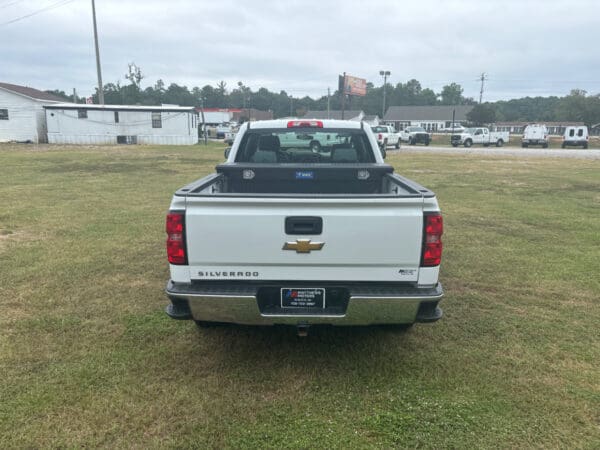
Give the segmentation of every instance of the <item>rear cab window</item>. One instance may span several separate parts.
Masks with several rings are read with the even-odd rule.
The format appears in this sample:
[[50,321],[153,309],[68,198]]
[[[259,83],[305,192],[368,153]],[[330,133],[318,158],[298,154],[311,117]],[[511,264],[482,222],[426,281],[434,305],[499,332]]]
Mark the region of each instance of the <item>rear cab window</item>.
[[323,128],[316,130],[312,128],[290,130],[291,129],[263,129],[249,130],[244,136],[240,144],[236,157],[235,162],[259,164],[294,163],[346,164],[367,163],[376,163],[374,153],[366,133],[360,129],[331,129]]

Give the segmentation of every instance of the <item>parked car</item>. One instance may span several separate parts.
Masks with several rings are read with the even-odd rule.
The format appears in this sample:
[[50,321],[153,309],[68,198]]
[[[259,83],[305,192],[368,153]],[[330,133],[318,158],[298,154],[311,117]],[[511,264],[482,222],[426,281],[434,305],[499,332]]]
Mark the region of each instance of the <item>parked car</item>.
[[380,147],[384,149],[388,147],[393,145],[396,149],[400,149],[400,134],[395,132],[394,128],[389,125],[379,125],[371,128],[375,136]]
[[451,143],[453,147],[457,147],[459,145],[464,145],[464,147],[470,147],[475,144],[481,144],[485,147],[493,145],[500,147],[509,141],[509,132],[490,132],[488,128],[480,127],[468,128],[462,133],[458,134],[453,134],[451,137]]
[[411,145],[415,145],[421,143],[428,146],[431,140],[431,136],[424,128],[417,126],[409,126],[400,131],[400,137],[402,142],[407,142]]
[[531,124],[526,126],[523,133],[522,142],[521,147],[526,148],[532,145],[540,145],[544,148],[548,148],[549,140],[549,135],[548,130],[546,126],[541,124]]
[[[335,120],[279,120],[253,122],[242,125],[232,148],[225,151],[227,161],[217,166],[216,172],[179,189],[173,196],[166,220],[166,246],[171,276],[165,291],[171,302],[166,311],[171,318],[193,320],[200,326],[221,322],[255,325],[287,324],[298,328],[300,335],[312,324],[353,325],[394,324],[405,326],[418,322],[434,322],[444,314],[438,305],[444,293],[438,279],[442,254],[443,220],[435,194],[426,188],[394,172],[394,168],[386,163],[370,128],[359,122]],[[296,135],[330,135],[331,151],[326,153],[314,153],[302,139],[297,146],[282,147],[281,143],[290,132]]]
[[589,148],[588,147],[589,139],[589,135],[587,126],[568,126],[565,130],[563,137],[563,141],[561,147],[564,148],[568,146],[580,146],[585,149]]

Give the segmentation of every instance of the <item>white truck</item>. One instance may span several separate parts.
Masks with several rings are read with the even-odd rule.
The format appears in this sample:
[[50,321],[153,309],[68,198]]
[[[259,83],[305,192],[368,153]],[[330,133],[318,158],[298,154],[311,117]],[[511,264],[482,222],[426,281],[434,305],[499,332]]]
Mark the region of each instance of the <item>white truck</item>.
[[[434,192],[397,174],[386,164],[371,129],[360,122],[332,120],[298,120],[248,121],[240,129],[231,149],[226,150],[226,163],[216,166],[216,172],[179,189],[173,196],[166,220],[167,250],[170,272],[166,293],[171,302],[165,310],[174,319],[192,319],[201,327],[220,322],[255,325],[289,324],[296,327],[302,336],[311,324],[353,325],[394,324],[408,326],[416,322],[433,322],[443,317],[438,304],[444,293],[438,279],[442,252],[443,220]],[[332,144],[321,152],[313,152],[307,139],[293,147],[281,147],[288,134],[313,134],[330,133]]]
[[530,146],[536,145],[540,145],[544,148],[548,148],[549,142],[549,135],[548,130],[546,126],[541,124],[530,124],[525,127],[523,133],[522,142],[521,144],[522,148],[526,148]]
[[396,132],[392,126],[388,125],[379,125],[371,127],[371,128],[376,138],[379,147],[385,149],[389,146],[393,146],[397,149],[399,149],[401,144],[400,134]]
[[421,143],[427,146],[431,143],[431,136],[423,127],[417,126],[409,126],[400,131],[400,137],[402,141],[407,142],[411,145],[415,145]]
[[465,148],[477,144],[481,144],[485,147],[493,145],[500,147],[509,142],[509,132],[490,132],[488,128],[480,127],[468,128],[462,133],[456,133],[451,136],[451,146],[456,147],[463,144]]

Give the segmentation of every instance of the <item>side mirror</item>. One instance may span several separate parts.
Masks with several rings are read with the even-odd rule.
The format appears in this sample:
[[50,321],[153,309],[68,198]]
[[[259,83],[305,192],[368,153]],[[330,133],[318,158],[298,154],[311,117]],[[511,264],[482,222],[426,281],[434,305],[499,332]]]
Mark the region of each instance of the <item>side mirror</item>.
[[231,151],[231,147],[229,147],[224,150],[224,155],[225,159],[228,159],[229,155]]

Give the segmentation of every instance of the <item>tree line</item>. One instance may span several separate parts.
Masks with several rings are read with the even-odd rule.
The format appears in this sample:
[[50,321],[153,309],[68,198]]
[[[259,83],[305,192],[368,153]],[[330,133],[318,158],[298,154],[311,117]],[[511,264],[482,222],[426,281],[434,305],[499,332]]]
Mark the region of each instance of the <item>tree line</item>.
[[[130,82],[122,85],[119,81],[104,85],[105,104],[129,104],[152,105],[169,104],[213,108],[250,108],[273,111],[274,117],[301,116],[308,110],[326,110],[328,102],[331,110],[339,110],[342,106],[342,97],[339,91],[314,99],[308,96],[295,97],[284,90],[277,93],[264,88],[254,90],[240,82],[230,88],[223,80],[215,84],[189,88],[175,83],[167,85],[160,79],[152,86],[141,88],[142,75],[139,68],[134,67],[125,78]],[[438,93],[429,88],[423,88],[418,80],[412,79],[404,83],[400,82],[395,85],[389,83],[385,86],[386,106],[443,105],[475,105],[469,120],[478,123],[490,123],[498,121],[581,121],[589,126],[600,123],[600,94],[590,95],[584,90],[575,89],[563,97],[530,97],[479,104],[472,98],[463,96],[463,87],[457,83],[446,84]],[[377,86],[368,81],[366,95],[362,97],[352,97],[346,100],[345,109],[361,110],[370,115],[382,115],[383,86]],[[70,101],[74,100],[62,90],[47,91]],[[97,93],[93,95],[93,102],[98,103]]]

